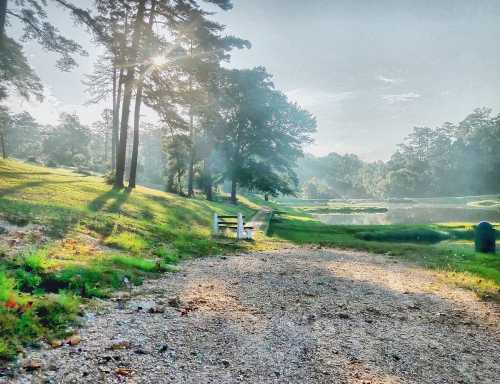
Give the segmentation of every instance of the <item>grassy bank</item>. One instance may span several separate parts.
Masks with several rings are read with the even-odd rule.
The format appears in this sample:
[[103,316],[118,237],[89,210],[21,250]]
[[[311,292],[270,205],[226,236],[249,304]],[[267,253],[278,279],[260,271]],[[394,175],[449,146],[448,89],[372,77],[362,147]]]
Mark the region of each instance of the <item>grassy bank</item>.
[[472,245],[472,241],[474,234],[472,225],[464,223],[433,225],[392,225],[354,226],[328,225],[317,221],[308,215],[289,208],[274,216],[268,235],[298,244],[315,244],[350,249],[354,249],[383,254],[393,257],[415,262],[426,267],[444,271],[447,279],[476,292],[482,297],[500,300],[500,255],[483,254],[475,252]]
[[185,257],[200,256],[256,247],[258,243],[236,242],[230,239],[215,239],[209,234],[212,213],[227,214],[242,212],[250,218],[258,208],[257,200],[250,201],[242,197],[238,206],[199,199],[188,199],[154,190],[140,187],[132,192],[114,190],[100,178],[76,174],[66,170],[55,170],[14,161],[0,161],[0,234],[0,256],[0,358],[14,357],[23,346],[44,338],[50,340],[67,336],[77,321],[82,300],[93,297],[107,297],[111,292],[128,284],[140,284],[145,277],[153,277],[162,272],[174,270],[176,262]]

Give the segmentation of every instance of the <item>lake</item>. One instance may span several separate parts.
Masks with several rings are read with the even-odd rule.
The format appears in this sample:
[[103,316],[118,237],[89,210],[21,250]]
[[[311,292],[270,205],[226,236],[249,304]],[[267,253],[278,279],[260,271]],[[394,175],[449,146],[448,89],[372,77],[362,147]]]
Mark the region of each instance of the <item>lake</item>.
[[[374,205],[387,207],[389,212],[383,213],[367,213],[345,214],[336,213],[315,215],[317,219],[327,224],[350,225],[370,225],[393,224],[423,224],[453,222],[462,222],[477,223],[481,221],[500,222],[500,209],[496,208],[479,208],[468,206],[465,199],[453,201],[448,200],[445,202],[428,199],[419,199],[413,204],[397,204],[374,202]],[[364,205],[368,202],[363,201]]]

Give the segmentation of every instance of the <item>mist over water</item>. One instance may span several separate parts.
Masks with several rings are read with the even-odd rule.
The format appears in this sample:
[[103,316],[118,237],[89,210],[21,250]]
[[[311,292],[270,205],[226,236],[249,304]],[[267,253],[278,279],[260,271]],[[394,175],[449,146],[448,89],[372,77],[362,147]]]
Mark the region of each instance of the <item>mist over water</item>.
[[481,221],[500,222],[500,208],[480,208],[469,206],[464,202],[445,203],[437,201],[433,202],[429,199],[423,199],[413,204],[389,203],[382,205],[388,208],[387,213],[362,213],[346,214],[340,213],[315,215],[317,219],[324,223],[336,225],[374,225],[397,224],[424,224],[456,222],[477,223]]

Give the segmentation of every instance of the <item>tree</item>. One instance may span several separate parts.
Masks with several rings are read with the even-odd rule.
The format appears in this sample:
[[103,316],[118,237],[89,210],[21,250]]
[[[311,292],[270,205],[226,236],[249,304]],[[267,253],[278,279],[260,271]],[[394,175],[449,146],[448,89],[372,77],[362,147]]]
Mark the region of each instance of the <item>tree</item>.
[[182,181],[186,171],[188,163],[188,152],[187,150],[189,145],[187,137],[184,135],[180,135],[176,134],[169,137],[166,141],[165,146],[165,150],[167,154],[167,167],[168,177],[166,189],[169,192],[177,193],[183,196],[183,183]]
[[188,174],[188,198],[194,195],[195,164],[198,158],[197,149],[197,141],[202,129],[195,124],[201,124],[202,114],[206,109],[206,104],[210,104],[208,92],[213,91],[213,78],[216,74],[220,65],[221,61],[228,61],[230,57],[228,53],[235,48],[241,49],[250,47],[250,42],[231,36],[221,36],[225,28],[222,24],[206,19],[207,13],[194,7],[187,11],[181,22],[176,23],[174,33],[176,37],[175,43],[185,52],[180,64],[188,77],[185,99],[188,116],[190,147]]
[[75,156],[80,155],[76,160],[81,163],[81,155],[85,159],[89,160],[89,148],[91,133],[88,127],[81,124],[78,116],[70,114],[64,113],[60,117],[60,121],[58,125],[54,127],[50,127],[47,133],[47,136],[43,144],[43,152],[47,155],[49,159],[59,164],[70,166],[74,165]]
[[[251,70],[221,70],[221,88],[223,92],[221,99],[221,112],[224,122],[219,132],[219,146],[225,155],[227,167],[226,174],[231,181],[231,201],[235,204],[238,185],[254,188],[266,186],[264,192],[279,192],[287,194],[293,190],[293,182],[296,178],[294,170],[297,158],[302,155],[302,146],[311,140],[310,135],[315,131],[316,125],[315,119],[307,112],[287,100],[286,96],[275,89],[270,76],[263,68],[259,67]],[[271,179],[277,184],[272,191],[268,186]]]
[[42,131],[41,127],[31,115],[27,112],[11,115],[8,123],[6,133],[7,138],[6,143],[7,152],[18,158],[25,159],[32,157],[39,157],[42,153]]

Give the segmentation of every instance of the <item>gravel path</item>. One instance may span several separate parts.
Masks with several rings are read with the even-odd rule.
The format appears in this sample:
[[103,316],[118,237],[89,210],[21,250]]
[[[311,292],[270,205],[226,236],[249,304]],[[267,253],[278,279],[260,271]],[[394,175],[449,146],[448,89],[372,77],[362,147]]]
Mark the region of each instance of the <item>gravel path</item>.
[[444,285],[437,274],[379,256],[338,250],[297,248],[276,252],[194,260],[184,263],[182,272],[149,282],[128,294],[103,303],[99,313],[89,316],[85,327],[81,329],[81,344],[57,349],[46,347],[31,354],[30,359],[39,359],[43,367],[30,373],[23,371],[6,382],[14,383],[349,383],[499,383],[500,367],[499,308],[493,304],[478,301],[472,293]]

